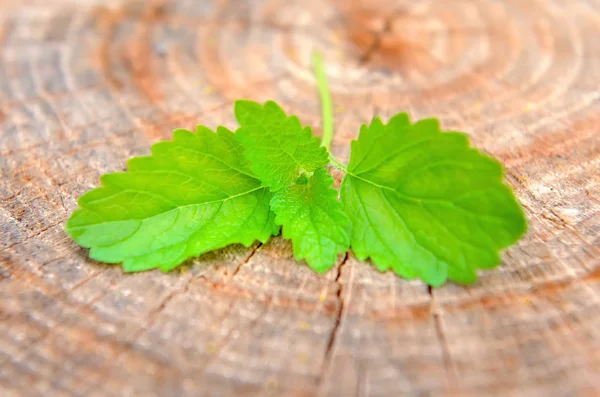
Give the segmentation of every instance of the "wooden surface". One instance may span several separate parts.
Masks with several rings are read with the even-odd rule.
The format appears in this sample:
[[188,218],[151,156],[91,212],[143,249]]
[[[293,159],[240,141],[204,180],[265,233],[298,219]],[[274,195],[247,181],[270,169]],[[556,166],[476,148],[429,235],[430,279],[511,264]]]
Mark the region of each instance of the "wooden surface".
[[[0,388],[1,396],[229,396],[349,396],[452,395],[595,396],[600,392],[600,3],[590,0],[512,0],[334,1],[310,0],[131,2],[2,1],[0,8]],[[468,288],[450,284],[432,291],[419,281],[406,281],[388,273],[382,274],[351,256],[340,258],[336,268],[322,278],[291,258],[290,244],[280,238],[254,248],[232,247],[194,260],[179,272],[124,275],[119,267],[96,263],[64,234],[63,227],[79,195],[98,184],[100,174],[123,169],[129,156],[147,154],[150,144],[169,137],[175,127],[234,125],[232,101],[241,97],[277,101],[320,133],[319,101],[309,62],[313,47],[325,52],[336,111],[335,155],[344,160],[362,122],[406,109],[416,118],[439,116],[445,128],[467,130],[475,144],[505,162],[509,181],[525,208],[531,226],[527,237],[504,254],[502,267],[482,274],[478,283]]]

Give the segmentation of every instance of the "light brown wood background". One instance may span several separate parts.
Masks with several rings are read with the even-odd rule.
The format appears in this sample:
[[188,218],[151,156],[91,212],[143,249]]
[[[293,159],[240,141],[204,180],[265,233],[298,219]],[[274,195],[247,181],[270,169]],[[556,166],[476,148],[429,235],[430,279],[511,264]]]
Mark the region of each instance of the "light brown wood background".
[[[0,3],[0,395],[5,396],[280,396],[351,396],[450,395],[595,396],[600,392],[600,2],[589,0],[448,0],[396,1],[292,0],[138,2],[11,0]],[[531,227],[525,239],[504,254],[502,267],[481,274],[480,282],[468,288],[450,284],[432,291],[421,283],[378,272],[351,256],[341,257],[335,269],[322,278],[291,258],[290,244],[280,238],[247,249],[237,245],[193,260],[180,271],[163,274],[157,271],[127,275],[119,267],[94,263],[62,230],[80,195],[98,184],[100,174],[123,169],[129,156],[147,154],[150,144],[169,137],[175,127],[235,125],[231,102],[238,98],[274,99],[320,133],[319,104],[309,56],[315,47],[325,53],[336,110],[335,155],[347,160],[349,141],[357,136],[359,125],[377,114],[387,117],[405,109],[415,118],[439,116],[445,128],[468,131],[475,145],[499,158],[507,166],[507,179],[524,205]]]

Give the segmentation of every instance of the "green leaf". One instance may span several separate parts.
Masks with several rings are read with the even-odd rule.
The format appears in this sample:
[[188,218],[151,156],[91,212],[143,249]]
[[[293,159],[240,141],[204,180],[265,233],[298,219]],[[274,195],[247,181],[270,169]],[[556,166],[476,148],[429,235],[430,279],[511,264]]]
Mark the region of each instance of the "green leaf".
[[304,172],[311,172],[328,164],[327,150],[320,146],[318,138],[313,136],[310,127],[302,127],[296,116],[287,117],[283,110],[275,102],[269,101],[262,105],[255,102],[244,100],[240,100],[235,102],[235,115],[240,127],[236,132],[237,139],[246,149],[244,154],[251,164],[252,171],[258,176],[262,183],[273,191],[288,187]]
[[297,259],[305,259],[309,266],[318,273],[324,273],[334,265],[338,253],[347,251],[349,244],[349,237],[347,231],[348,221],[337,198],[337,190],[332,187],[334,181],[325,168],[319,168],[307,180],[304,174],[299,179],[296,184],[275,193],[271,201],[271,207],[276,215],[276,223],[283,225],[283,238],[292,239],[294,254]]
[[503,182],[503,169],[497,161],[470,147],[467,135],[455,132],[440,132],[438,121],[432,118],[411,124],[406,114],[398,114],[385,125],[377,117],[369,127],[363,124],[358,140],[352,142],[348,173],[342,182],[341,197],[345,212],[352,216],[351,247],[360,260],[370,257],[377,268],[382,271],[389,269],[406,278],[419,277],[431,285],[439,287],[447,278],[462,283],[471,283],[477,279],[476,268],[494,268],[500,261],[498,251],[517,241],[526,232],[526,219],[511,190]]
[[200,125],[195,133],[181,129],[174,132],[172,141],[159,142],[153,146],[151,156],[133,158],[128,161],[128,172],[107,173],[101,177],[102,186],[83,195],[78,201],[80,208],[75,211],[67,222],[66,230],[71,237],[82,246],[90,248],[90,257],[102,262],[121,263],[126,271],[141,271],[159,267],[165,271],[172,269],[188,258],[235,243],[250,245],[256,240],[264,242],[280,228],[274,224],[274,216],[268,207],[272,195],[251,172],[241,153],[243,149],[236,141],[234,133],[220,126],[216,134]]

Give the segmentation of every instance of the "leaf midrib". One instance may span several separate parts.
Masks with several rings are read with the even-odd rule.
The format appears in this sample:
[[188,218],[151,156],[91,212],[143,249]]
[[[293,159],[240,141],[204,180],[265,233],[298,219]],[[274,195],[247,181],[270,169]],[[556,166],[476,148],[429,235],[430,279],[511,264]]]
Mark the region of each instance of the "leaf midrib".
[[[196,206],[206,205],[215,203],[222,202],[246,195],[262,189],[267,189],[263,186],[260,186],[245,192],[232,196],[222,199],[203,202],[178,206],[174,208],[151,216],[140,218],[133,218],[107,221],[95,223],[88,224],[80,226],[73,226],[68,229],[74,230],[99,225],[117,222],[130,221],[144,221],[155,217],[161,215],[167,214],[173,211],[180,210],[191,207]],[[125,190],[118,193],[129,192],[138,192],[133,190]],[[84,208],[91,212],[96,212],[88,208]]]
[[486,219],[495,221],[497,223],[504,224],[507,222],[503,222],[504,217],[496,217],[489,215],[480,214],[470,211],[463,207],[456,205],[455,201],[441,199],[421,198],[411,196],[397,190],[384,185],[379,184],[370,180],[361,177],[353,173],[348,171],[347,174],[348,175],[376,187],[386,190],[390,191],[398,195],[402,198],[410,202],[421,203],[427,202],[441,204],[449,204],[453,206],[458,210],[471,214],[472,216]]

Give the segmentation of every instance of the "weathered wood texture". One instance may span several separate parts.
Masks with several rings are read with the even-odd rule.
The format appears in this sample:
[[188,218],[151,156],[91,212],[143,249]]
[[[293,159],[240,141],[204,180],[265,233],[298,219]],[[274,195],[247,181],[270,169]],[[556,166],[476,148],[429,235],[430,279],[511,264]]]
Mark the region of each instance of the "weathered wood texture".
[[[335,1],[307,0],[134,2],[75,2],[3,1],[0,14],[0,396],[149,395],[181,396],[272,395],[307,396],[489,395],[590,396],[600,394],[600,39],[600,3],[587,0],[511,0]],[[250,249],[236,246],[194,260],[182,272],[124,275],[119,267],[96,263],[64,234],[63,227],[80,194],[97,185],[101,173],[123,169],[128,157],[147,153],[151,143],[168,138],[175,127],[234,125],[231,102],[237,98],[274,99],[320,131],[319,101],[309,64],[313,47],[325,52],[336,108],[335,154],[344,159],[360,124],[377,113],[386,117],[406,109],[416,118],[439,116],[447,129],[467,130],[476,144],[506,163],[508,179],[526,208],[531,230],[522,242],[505,253],[502,267],[484,274],[472,288],[450,285],[431,291],[419,281],[407,281],[378,272],[350,255],[323,278],[291,259],[290,244],[279,238]]]

